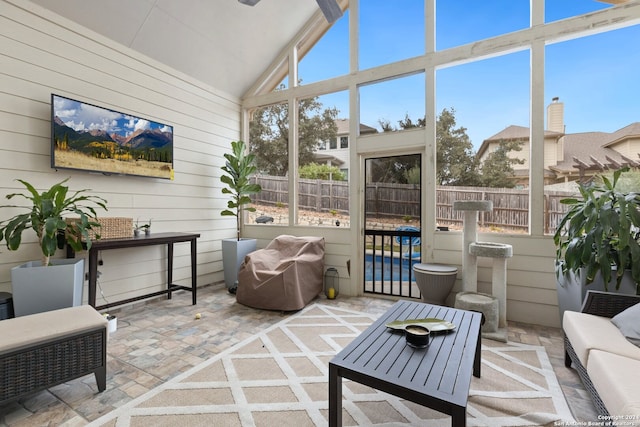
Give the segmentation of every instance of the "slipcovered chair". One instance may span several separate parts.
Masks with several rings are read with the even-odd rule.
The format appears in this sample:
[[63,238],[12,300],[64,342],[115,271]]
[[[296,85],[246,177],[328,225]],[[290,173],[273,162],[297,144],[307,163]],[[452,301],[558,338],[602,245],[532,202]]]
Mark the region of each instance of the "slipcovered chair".
[[287,235],[281,235],[272,240],[264,249],[260,249],[247,255],[240,269],[238,276],[239,285],[236,294],[238,302],[249,307],[273,310],[292,311],[301,309],[323,291],[324,254],[325,248],[324,238],[318,237],[298,237]]

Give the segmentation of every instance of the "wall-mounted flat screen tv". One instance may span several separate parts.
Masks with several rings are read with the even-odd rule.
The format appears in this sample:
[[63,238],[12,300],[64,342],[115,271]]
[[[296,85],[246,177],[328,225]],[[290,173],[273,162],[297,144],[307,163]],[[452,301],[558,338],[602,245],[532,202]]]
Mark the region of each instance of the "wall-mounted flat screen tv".
[[72,169],[109,174],[143,176],[169,179],[173,179],[173,126],[167,125],[61,96],[52,94],[51,109],[52,136],[51,153],[51,167],[57,169]]

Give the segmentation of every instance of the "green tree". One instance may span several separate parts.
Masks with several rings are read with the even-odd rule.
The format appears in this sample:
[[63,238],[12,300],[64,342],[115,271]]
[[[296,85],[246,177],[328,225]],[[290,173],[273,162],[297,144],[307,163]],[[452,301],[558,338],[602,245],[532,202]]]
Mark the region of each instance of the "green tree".
[[412,177],[412,170],[420,170],[420,155],[405,155],[401,156],[382,157],[369,160],[368,172],[371,182],[378,182],[406,184],[415,182],[408,182]]
[[[478,169],[478,164],[473,147],[464,127],[456,127],[455,110],[451,109],[444,109],[438,117],[436,123],[436,179],[438,185],[457,185],[476,186],[482,184]],[[403,130],[426,127],[426,118],[420,118],[415,121],[406,113],[404,118],[398,121],[399,129]],[[379,123],[385,132],[399,130],[390,125],[389,121],[379,119]]]
[[478,171],[478,162],[474,153],[472,144],[466,132],[466,128],[462,127],[456,127],[455,110],[444,108],[436,122],[436,180],[438,185],[476,186],[480,184],[480,177]]
[[257,169],[267,174],[272,175],[284,176],[288,168],[288,104],[277,104],[257,109],[254,113],[250,125],[250,133],[249,144],[250,150],[256,157],[256,163]]
[[426,125],[426,117],[420,118],[414,123],[413,121],[408,114],[409,113],[405,113],[405,116],[403,120],[398,121],[400,127],[404,130],[415,128],[419,128],[427,126]]
[[421,182],[421,171],[419,166],[415,166],[410,169],[406,171],[405,172],[405,178],[408,184],[414,184],[419,185]]
[[400,129],[405,130],[409,129],[425,127],[426,123],[426,117],[420,118],[415,122],[411,119],[408,113],[405,113],[405,117],[401,120],[398,121],[399,129],[392,126],[389,120],[385,119],[379,119],[378,122],[383,132],[391,132],[396,131]]
[[481,166],[481,182],[483,186],[497,188],[513,188],[517,183],[513,180],[515,173],[513,167],[514,164],[523,164],[525,160],[514,157],[509,157],[509,151],[522,151],[522,141],[507,141],[501,140],[497,149],[489,154]]
[[330,166],[326,164],[320,164],[313,162],[300,167],[299,170],[299,177],[305,179],[315,179],[340,181],[344,181],[345,179],[344,173],[340,171],[338,167],[334,166]]
[[[256,157],[256,164],[259,170],[269,175],[282,176],[287,174],[289,166],[288,157],[289,135],[289,111],[288,104],[276,104],[257,109],[254,113],[250,125],[250,135],[249,144],[250,150]],[[336,138],[337,130],[336,120],[338,113],[337,108],[325,108],[317,97],[299,100],[298,142],[299,164],[303,166],[314,161],[314,154],[319,143]]]
[[391,132],[396,130],[391,124],[389,120],[385,119],[379,119],[378,122],[383,132]]

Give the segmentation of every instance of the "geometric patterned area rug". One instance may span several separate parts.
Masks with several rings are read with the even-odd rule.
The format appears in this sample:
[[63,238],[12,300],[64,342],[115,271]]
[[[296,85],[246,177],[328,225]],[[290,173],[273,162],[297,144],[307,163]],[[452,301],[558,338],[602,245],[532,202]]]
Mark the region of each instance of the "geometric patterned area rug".
[[[140,397],[94,421],[90,426],[146,427],[169,426],[296,426],[326,426],[328,422],[328,361],[376,319],[367,314],[315,303],[163,384]],[[482,378],[473,377],[467,411],[467,426],[537,426],[566,424],[574,421],[545,351],[543,347],[516,343],[503,343],[482,339]],[[343,426],[451,426],[451,420],[449,416],[343,378]]]

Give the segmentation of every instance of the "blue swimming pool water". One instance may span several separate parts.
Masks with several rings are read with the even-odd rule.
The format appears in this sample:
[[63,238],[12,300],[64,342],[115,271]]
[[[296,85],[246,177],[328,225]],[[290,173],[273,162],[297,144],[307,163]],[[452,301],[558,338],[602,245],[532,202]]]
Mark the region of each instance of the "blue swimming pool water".
[[387,281],[391,280],[396,281],[409,281],[411,276],[411,281],[415,282],[414,274],[411,270],[413,265],[420,262],[417,260],[411,260],[385,256],[384,258],[380,255],[375,255],[375,264],[373,254],[365,254],[365,281]]

